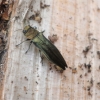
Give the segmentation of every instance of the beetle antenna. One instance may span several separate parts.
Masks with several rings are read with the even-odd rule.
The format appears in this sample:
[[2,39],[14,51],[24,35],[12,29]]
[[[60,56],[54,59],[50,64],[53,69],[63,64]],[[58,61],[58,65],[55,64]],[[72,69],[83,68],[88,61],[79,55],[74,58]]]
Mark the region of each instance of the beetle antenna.
[[16,47],[23,43],[23,42],[28,41],[31,39],[27,39],[25,40],[20,43],[16,45]]
[[15,32],[20,30],[24,30],[22,29],[18,29],[13,32]]

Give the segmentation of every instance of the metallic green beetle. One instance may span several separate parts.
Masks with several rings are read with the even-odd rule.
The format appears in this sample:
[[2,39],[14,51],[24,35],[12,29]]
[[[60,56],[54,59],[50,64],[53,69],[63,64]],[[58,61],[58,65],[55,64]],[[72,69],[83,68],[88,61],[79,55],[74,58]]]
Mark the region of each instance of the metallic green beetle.
[[[39,48],[40,51],[44,54],[46,58],[52,62],[57,65],[62,69],[65,70],[67,67],[67,65],[64,59],[58,49],[43,35],[44,30],[43,32],[39,32],[36,28],[32,27],[29,25],[27,27],[26,25],[23,31],[24,34],[27,38],[26,42],[28,40],[30,40],[30,44],[31,45],[32,42],[37,48]],[[29,45],[29,49],[30,48],[30,47]],[[28,48],[28,50],[26,52],[29,50]]]

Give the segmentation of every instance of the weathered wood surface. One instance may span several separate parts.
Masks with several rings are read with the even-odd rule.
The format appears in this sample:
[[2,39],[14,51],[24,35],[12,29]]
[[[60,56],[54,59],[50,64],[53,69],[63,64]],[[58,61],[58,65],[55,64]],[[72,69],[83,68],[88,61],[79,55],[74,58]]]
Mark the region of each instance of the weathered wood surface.
[[[100,46],[100,26],[100,1],[98,0],[44,0],[31,0],[16,0],[15,4],[15,8],[13,12],[13,17],[16,13],[15,9],[17,9],[17,14],[19,17],[18,19],[12,20],[11,26],[10,37],[8,57],[7,64],[7,68],[5,77],[4,88],[2,96],[2,100],[100,100],[100,70],[99,68],[100,64],[100,60],[98,57],[97,53],[100,49],[99,44]],[[48,61],[46,60],[43,61],[43,66],[41,63],[41,59],[40,57],[39,50],[34,46],[33,45],[27,54],[24,54],[28,47],[29,43],[27,42],[23,43],[23,44],[16,48],[16,44],[20,43],[21,41],[25,40],[25,38],[21,31],[22,30],[16,31],[14,30],[21,29],[22,27],[22,21],[24,17],[25,14],[27,19],[28,18],[37,10],[39,10],[41,14],[42,20],[43,21],[39,24],[38,22],[32,20],[30,23],[31,26],[37,26],[37,27],[41,32],[41,30],[45,30],[44,36],[48,37],[50,35],[57,34],[58,38],[58,40],[55,44],[57,47],[61,52],[70,68],[66,69],[67,70],[62,73],[60,73],[53,68],[50,71],[50,65]],[[50,7],[43,9],[40,8],[40,2],[50,5]],[[83,52],[87,46],[91,46],[91,48],[88,52],[85,58]],[[85,63],[88,64],[90,63],[91,67],[91,69],[90,67],[91,73],[84,65]],[[76,67],[76,71],[75,71],[71,69],[75,69]],[[17,5],[18,8],[16,8]]]

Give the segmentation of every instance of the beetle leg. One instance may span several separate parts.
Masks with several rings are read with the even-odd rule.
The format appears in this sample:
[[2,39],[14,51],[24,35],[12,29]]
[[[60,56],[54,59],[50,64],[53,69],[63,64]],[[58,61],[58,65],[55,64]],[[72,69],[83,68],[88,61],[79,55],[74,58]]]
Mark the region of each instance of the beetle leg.
[[39,50],[41,59],[42,66],[43,65],[43,61],[44,57],[43,52],[42,54],[41,50]]
[[29,45],[29,47],[27,51],[26,50],[25,55],[29,50],[32,43],[32,40]]
[[42,33],[46,32],[45,31],[45,30],[41,32]]
[[16,47],[23,43],[23,42],[28,41],[31,39],[27,39],[25,40],[20,43],[16,45]]

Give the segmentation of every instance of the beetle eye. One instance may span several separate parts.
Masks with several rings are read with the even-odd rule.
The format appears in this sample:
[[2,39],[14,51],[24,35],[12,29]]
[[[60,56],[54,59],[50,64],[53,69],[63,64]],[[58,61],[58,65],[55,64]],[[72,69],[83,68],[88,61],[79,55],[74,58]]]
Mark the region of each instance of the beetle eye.
[[36,25],[34,28],[35,29],[37,29]]
[[27,31],[25,30],[23,30],[24,35]]

